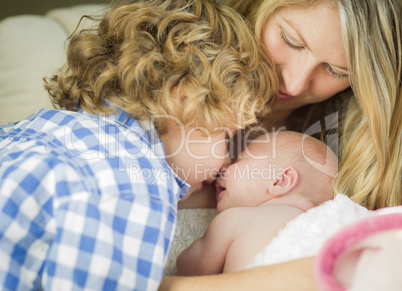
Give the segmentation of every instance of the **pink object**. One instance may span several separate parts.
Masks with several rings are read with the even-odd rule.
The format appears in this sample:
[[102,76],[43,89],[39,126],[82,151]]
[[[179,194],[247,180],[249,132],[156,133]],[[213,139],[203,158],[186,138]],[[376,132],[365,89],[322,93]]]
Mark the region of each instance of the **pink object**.
[[[383,215],[380,211],[343,228],[327,240],[320,251],[316,259],[314,270],[318,289],[324,291],[347,290],[402,290],[402,212],[394,213],[386,213],[391,211],[385,211]],[[395,211],[402,211],[402,207],[395,207]]]

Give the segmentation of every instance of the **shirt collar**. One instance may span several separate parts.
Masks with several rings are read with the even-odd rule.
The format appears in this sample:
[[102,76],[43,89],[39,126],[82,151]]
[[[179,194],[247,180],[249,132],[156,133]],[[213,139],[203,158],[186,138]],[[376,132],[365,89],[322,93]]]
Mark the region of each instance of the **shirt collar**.
[[[152,150],[155,154],[157,157],[161,157],[165,158],[165,151],[164,148],[163,143],[160,139],[153,122],[150,120],[141,120],[139,122],[146,134],[150,143]],[[165,161],[167,165],[171,170],[171,171],[175,178],[180,188],[179,199],[182,199],[186,194],[189,190],[191,186],[186,182],[180,178],[177,174],[168,164],[165,159]]]
[[148,141],[151,149],[151,158],[163,159],[167,166],[171,171],[176,181],[180,188],[179,199],[183,198],[189,190],[191,186],[177,175],[177,174],[170,166],[166,161],[165,150],[162,142],[156,130],[154,123],[150,120],[143,120],[139,121],[132,117],[126,112],[119,107],[114,105],[113,108],[115,112],[113,119],[114,119],[127,126],[132,127],[137,122],[143,130],[142,137]]

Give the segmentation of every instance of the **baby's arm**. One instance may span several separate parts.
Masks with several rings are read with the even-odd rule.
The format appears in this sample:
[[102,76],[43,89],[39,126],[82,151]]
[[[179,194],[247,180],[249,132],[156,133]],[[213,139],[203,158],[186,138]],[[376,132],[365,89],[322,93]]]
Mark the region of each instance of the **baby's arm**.
[[222,273],[225,262],[226,255],[234,237],[234,225],[233,218],[236,213],[236,208],[232,208],[220,213],[211,223],[204,235],[199,239],[195,241],[185,250],[178,256],[176,264],[177,266],[177,275],[184,276],[205,275]]

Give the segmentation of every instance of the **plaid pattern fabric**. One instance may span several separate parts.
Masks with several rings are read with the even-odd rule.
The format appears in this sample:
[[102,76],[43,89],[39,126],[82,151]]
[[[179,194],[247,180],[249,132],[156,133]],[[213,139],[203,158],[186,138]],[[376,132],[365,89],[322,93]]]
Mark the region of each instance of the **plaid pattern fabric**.
[[140,123],[121,110],[107,117],[89,115],[82,111],[43,110],[18,123],[0,126],[0,283],[3,290],[29,290],[33,289],[56,290],[156,290],[162,278],[169,246],[173,236],[176,220],[176,202],[189,190],[189,185],[180,179],[165,162],[163,146],[151,124]]

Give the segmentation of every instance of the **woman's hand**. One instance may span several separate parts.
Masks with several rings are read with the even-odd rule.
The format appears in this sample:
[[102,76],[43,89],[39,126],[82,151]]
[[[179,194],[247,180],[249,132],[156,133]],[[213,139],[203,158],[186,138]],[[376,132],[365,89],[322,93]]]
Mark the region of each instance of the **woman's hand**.
[[264,266],[245,270],[233,273],[228,273],[215,275],[192,277],[164,277],[158,290],[163,291],[171,290],[178,291],[186,291],[190,290],[195,291],[215,291],[228,290],[232,291],[241,290],[259,290],[292,291],[296,290],[301,291],[310,291],[317,290],[313,274],[313,267],[314,257],[309,257],[279,264]]

